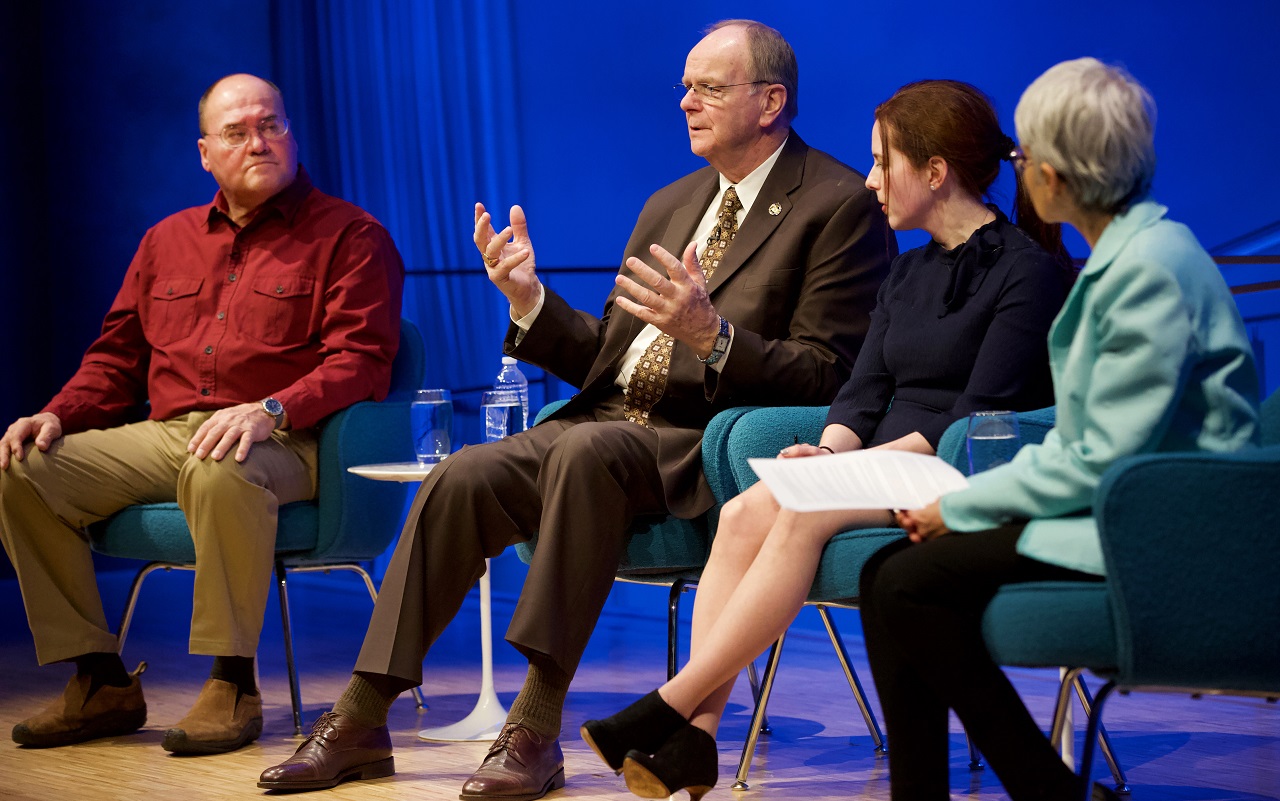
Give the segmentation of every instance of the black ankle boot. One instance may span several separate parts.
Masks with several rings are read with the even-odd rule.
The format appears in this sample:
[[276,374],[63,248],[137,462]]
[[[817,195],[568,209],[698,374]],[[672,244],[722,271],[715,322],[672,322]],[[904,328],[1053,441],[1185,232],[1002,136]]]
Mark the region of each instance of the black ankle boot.
[[628,751],[624,761],[623,773],[629,790],[635,795],[646,798],[666,798],[682,789],[688,790],[691,801],[698,801],[716,784],[718,777],[718,759],[715,739],[703,730],[687,723],[669,738],[652,756],[636,750]]
[[586,721],[580,728],[581,737],[603,761],[617,773],[621,773],[625,758],[632,749],[649,755],[660,748],[670,735],[689,724],[683,716],[667,704],[655,690],[614,715],[605,719]]

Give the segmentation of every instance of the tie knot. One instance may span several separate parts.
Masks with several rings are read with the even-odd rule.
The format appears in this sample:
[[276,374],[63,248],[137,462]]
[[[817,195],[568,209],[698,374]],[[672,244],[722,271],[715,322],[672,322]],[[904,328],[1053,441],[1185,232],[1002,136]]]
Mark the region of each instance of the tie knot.
[[719,213],[720,217],[731,215],[735,215],[743,206],[737,194],[735,186],[730,185],[725,191]]

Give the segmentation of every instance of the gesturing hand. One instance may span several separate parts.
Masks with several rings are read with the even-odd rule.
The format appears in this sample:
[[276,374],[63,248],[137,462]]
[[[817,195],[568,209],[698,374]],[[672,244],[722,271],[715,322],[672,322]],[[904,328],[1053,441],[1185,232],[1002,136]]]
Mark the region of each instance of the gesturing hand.
[[275,429],[276,421],[257,403],[247,403],[218,410],[203,423],[189,442],[187,450],[201,460],[210,455],[216,461],[221,461],[235,445],[235,461],[242,462],[246,459],[253,444],[268,439]]
[[34,445],[42,452],[47,451],[53,442],[62,436],[62,428],[60,420],[55,414],[45,412],[28,417],[20,418],[11,425],[0,439],[0,471],[8,469],[11,458],[21,461],[25,458],[24,444],[29,440],[34,440]]
[[475,224],[473,240],[484,261],[488,277],[509,301],[518,317],[523,317],[533,310],[541,295],[541,284],[536,274],[534,252],[528,232],[527,220],[520,205],[511,206],[511,225],[495,233],[491,216],[481,203],[475,203]]
[[704,276],[696,257],[696,243],[691,243],[685,250],[682,259],[678,259],[659,245],[650,245],[650,252],[665,270],[665,276],[636,257],[628,258],[626,265],[639,281],[621,274],[615,278],[615,284],[632,297],[619,296],[615,301],[620,308],[693,348],[699,357],[706,358],[711,354],[719,328],[719,316],[708,298]]

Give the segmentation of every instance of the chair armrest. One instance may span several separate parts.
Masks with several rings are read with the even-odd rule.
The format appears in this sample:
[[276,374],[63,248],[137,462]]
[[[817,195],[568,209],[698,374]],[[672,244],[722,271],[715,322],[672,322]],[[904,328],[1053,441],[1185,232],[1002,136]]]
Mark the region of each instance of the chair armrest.
[[1280,486],[1280,445],[1225,454],[1185,453],[1151,454],[1120,459],[1103,475],[1094,500],[1118,634],[1120,678],[1125,683],[1261,691],[1280,689],[1280,639],[1274,631],[1280,612],[1280,509],[1275,490]]
[[759,480],[748,464],[747,458],[775,458],[782,449],[795,443],[797,439],[801,442],[817,443],[820,439],[829,407],[825,406],[768,407],[753,409],[736,421],[729,433],[727,451],[729,466],[737,493],[744,491]]
[[761,407],[745,406],[727,409],[717,414],[710,422],[705,430],[702,445],[702,453],[704,473],[719,504],[723,504],[739,493],[737,482],[734,476],[730,454],[730,445],[732,432],[740,420]]
[[[966,475],[970,474],[966,444],[968,418],[964,417],[955,421],[949,426],[940,440],[937,451],[938,456]],[[1049,407],[1042,409],[1018,413],[1020,444],[1040,444],[1056,422],[1056,407]]]
[[346,468],[361,464],[415,461],[410,432],[410,402],[370,402],[357,403],[333,415],[324,423],[320,433],[318,475],[319,533],[316,551],[293,557],[304,561],[310,559],[364,561],[380,555],[400,532],[406,489],[404,484],[371,480],[349,473]]
[[568,398],[549,402],[540,409],[535,417],[534,424],[540,423],[550,415],[567,403]]

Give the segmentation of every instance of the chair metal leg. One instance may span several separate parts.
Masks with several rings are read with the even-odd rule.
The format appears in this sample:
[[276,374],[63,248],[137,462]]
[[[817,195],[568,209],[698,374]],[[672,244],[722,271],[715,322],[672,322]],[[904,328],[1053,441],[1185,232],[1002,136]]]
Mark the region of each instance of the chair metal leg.
[[[1116,785],[1115,790],[1117,794],[1126,795],[1130,794],[1131,790],[1127,783],[1127,778],[1122,768],[1114,754],[1110,740],[1104,725],[1098,720],[1098,742]],[[1086,715],[1091,715],[1094,702],[1081,674],[1077,674],[1071,683],[1074,687],[1082,707]]]
[[983,762],[981,753],[978,750],[972,739],[966,732],[966,740],[970,757],[969,767],[971,771],[979,771],[983,770],[985,766]]
[[672,584],[669,591],[668,606],[668,638],[667,661],[667,677],[670,681],[676,674],[678,670],[678,634],[679,608],[681,597],[684,591],[691,586],[697,585],[687,579],[676,579]]
[[145,578],[156,570],[189,569],[185,566],[174,563],[162,562],[150,562],[142,567],[135,576],[128,594],[117,637],[118,643],[117,647],[118,653],[122,654],[127,634],[131,624],[141,586]]
[[761,729],[765,712],[774,681],[786,634],[784,633],[771,648],[766,665],[765,677],[760,696],[755,708],[747,740],[744,745],[734,783],[731,789],[738,790],[750,789],[746,781]]
[[1116,686],[1114,681],[1108,681],[1099,690],[1093,701],[1092,710],[1089,714],[1080,766],[1080,775],[1086,779],[1083,783],[1082,801],[1088,801],[1091,797],[1091,783],[1088,779],[1091,774],[1094,745],[1098,738],[1099,729],[1104,703]]
[[302,735],[301,699],[293,646],[288,603],[286,569],[282,561],[277,559],[275,563],[275,570],[282,622],[283,636],[290,690],[295,735]]
[[874,750],[875,754],[885,754],[887,750],[882,733],[870,705],[857,673],[850,660],[844,642],[837,629],[826,606],[818,603],[817,608],[826,629],[843,671],[855,698],[875,746]]
[[1069,708],[1071,691],[1077,678],[1083,673],[1084,668],[1074,667],[1066,670],[1059,685],[1053,718],[1050,731],[1050,742],[1056,745],[1062,742]]
[[[363,581],[372,601],[376,604],[378,594],[376,585],[369,573],[358,563],[340,563],[340,564],[317,566],[301,566],[288,569],[295,573],[310,572],[322,572],[327,574],[334,570],[345,570],[357,574]],[[421,710],[426,710],[428,707],[419,687],[412,687],[411,691],[416,703],[416,707]]]
[[[754,660],[748,663],[747,669],[749,684],[753,700],[753,706],[759,703],[761,691],[759,678],[756,664]],[[770,725],[766,714],[763,719],[760,733],[765,735],[772,734],[772,729]]]

